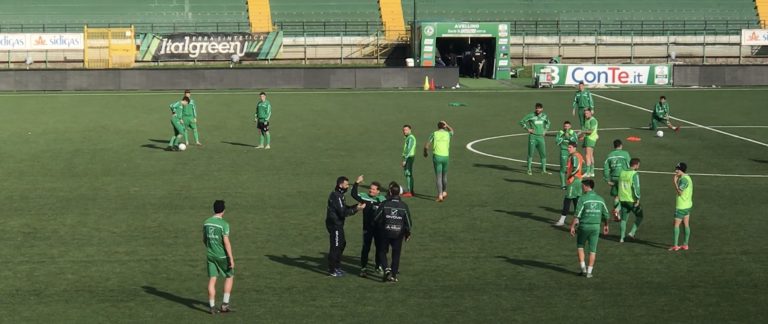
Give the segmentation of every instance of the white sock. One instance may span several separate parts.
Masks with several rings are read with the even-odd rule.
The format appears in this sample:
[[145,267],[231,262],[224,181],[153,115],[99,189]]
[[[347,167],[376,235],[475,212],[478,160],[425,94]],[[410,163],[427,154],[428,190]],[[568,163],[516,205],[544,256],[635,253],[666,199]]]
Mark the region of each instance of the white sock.
[[229,302],[230,297],[230,293],[224,293],[223,296],[223,302],[224,304],[228,304]]
[[215,300],[213,299],[209,299],[209,304],[211,308],[215,307]]
[[560,219],[558,223],[564,223],[566,219],[567,216],[566,215],[562,215],[561,214]]
[[591,274],[593,269],[593,268],[594,267],[590,266],[588,267],[587,268],[587,273]]
[[580,268],[582,269],[586,268],[586,263],[584,262],[580,262]]

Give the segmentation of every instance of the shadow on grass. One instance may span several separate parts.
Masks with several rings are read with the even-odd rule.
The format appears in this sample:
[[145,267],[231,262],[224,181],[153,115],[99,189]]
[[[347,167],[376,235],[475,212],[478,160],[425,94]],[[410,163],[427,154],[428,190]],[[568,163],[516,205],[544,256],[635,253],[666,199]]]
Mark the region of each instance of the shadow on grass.
[[768,160],[756,159],[751,158],[750,160],[754,162],[768,164]]
[[527,170],[521,169],[512,168],[510,167],[505,165],[493,164],[482,164],[476,163],[472,165],[475,167],[482,168],[495,169],[493,170],[507,171],[525,174]]
[[165,150],[165,147],[163,146],[159,146],[155,144],[145,144],[140,146],[143,148],[156,149],[162,150]]
[[554,271],[566,274],[577,275],[579,272],[570,271],[564,268],[562,265],[551,263],[533,260],[518,259],[512,258],[505,256],[496,256],[496,258],[501,259],[510,263],[517,266],[525,268],[536,268]]
[[421,194],[414,194],[413,197],[416,198],[424,200],[428,200],[432,201],[436,200],[436,196],[427,195]]
[[514,216],[533,220],[545,223],[551,224],[553,223],[553,219],[535,215],[534,214],[530,212],[518,211],[512,211],[502,210],[496,209],[495,212],[503,213]]
[[141,286],[145,293],[159,297],[167,300],[173,302],[186,306],[192,309],[208,313],[208,303],[206,302],[190,298],[179,296],[169,292],[163,291],[151,286]]
[[[640,239],[633,239],[625,236],[625,242],[621,244],[639,244],[648,246],[653,248],[666,249],[669,247],[664,244],[659,243]],[[615,242],[619,242],[620,240],[618,235],[611,234],[605,235],[600,234],[603,239]]]
[[160,139],[147,139],[151,142],[156,143],[168,143],[169,141],[168,139],[164,140]]
[[[554,208],[546,206],[538,206],[542,209],[548,212],[554,213],[558,215],[561,215],[562,210],[557,208]],[[575,209],[575,205],[570,208]],[[569,214],[570,216],[570,213]]]
[[[328,276],[328,262],[327,253],[320,253],[320,256],[315,257],[309,256],[298,256],[294,257],[286,255],[264,255],[272,261],[289,266],[298,268]],[[342,256],[341,266],[342,270],[350,274],[359,275],[360,271],[359,264],[359,260],[350,256]]]
[[235,146],[253,147],[257,147],[254,145],[248,144],[236,142],[221,141],[221,143],[228,144]]
[[519,183],[538,186],[546,188],[556,188],[560,189],[559,185],[543,183],[534,181],[519,179],[515,179],[505,178],[504,180],[508,182],[515,183]]

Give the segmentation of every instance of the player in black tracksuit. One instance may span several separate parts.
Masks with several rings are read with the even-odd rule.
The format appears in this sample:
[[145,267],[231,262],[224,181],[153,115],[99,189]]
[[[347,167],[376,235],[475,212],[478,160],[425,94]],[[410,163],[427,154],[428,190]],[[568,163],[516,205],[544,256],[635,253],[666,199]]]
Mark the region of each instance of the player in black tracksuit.
[[[374,219],[379,239],[377,250],[379,262],[386,268],[385,274],[382,278],[383,281],[398,282],[397,275],[399,272],[399,266],[401,250],[404,239],[409,240],[412,226],[409,208],[400,198],[400,186],[395,182],[391,182],[388,189],[389,199],[380,204]],[[391,268],[387,268],[387,254],[390,246],[392,250],[392,257]]]
[[[353,184],[351,193],[352,197],[359,202],[367,204],[363,210],[363,243],[360,260],[361,264],[360,277],[367,277],[367,266],[372,240],[378,249],[378,237],[375,230],[373,220],[379,204],[387,199],[380,191],[381,185],[375,181],[370,184],[368,193],[359,193],[359,184],[365,180],[361,174]],[[378,257],[378,253],[374,253],[375,267],[377,271],[383,272],[383,268],[380,263]]]
[[326,227],[329,234],[330,243],[330,247],[328,255],[329,271],[330,276],[338,277],[343,275],[340,264],[342,255],[346,244],[344,232],[344,225],[346,217],[350,216],[356,213],[358,209],[364,208],[366,204],[352,205],[346,205],[344,195],[349,187],[348,178],[342,176],[337,178],[335,190],[329,196],[327,204]]

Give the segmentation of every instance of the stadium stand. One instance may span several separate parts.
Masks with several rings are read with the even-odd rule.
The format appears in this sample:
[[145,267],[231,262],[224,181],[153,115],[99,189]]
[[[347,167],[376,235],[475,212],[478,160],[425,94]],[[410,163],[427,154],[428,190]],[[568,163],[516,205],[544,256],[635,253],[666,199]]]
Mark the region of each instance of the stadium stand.
[[755,0],[755,8],[757,12],[758,19],[759,19],[761,23],[761,27],[764,28],[768,27],[768,0]]
[[251,26],[251,32],[271,32],[273,28],[271,15],[270,0],[247,0],[248,10],[248,15]]
[[380,21],[378,6],[375,0],[330,0],[326,1],[310,0],[281,0],[272,2],[272,15],[275,22],[347,22]]
[[5,6],[0,12],[0,21],[3,25],[22,24],[101,24],[202,23],[248,22],[245,0],[134,0],[130,1],[118,0],[82,0],[72,1],[50,0],[37,0],[33,1],[14,1],[13,5]]
[[381,15],[381,19],[384,29],[386,39],[395,41],[406,36],[406,30],[405,21],[403,15],[402,4],[402,0],[378,0]]

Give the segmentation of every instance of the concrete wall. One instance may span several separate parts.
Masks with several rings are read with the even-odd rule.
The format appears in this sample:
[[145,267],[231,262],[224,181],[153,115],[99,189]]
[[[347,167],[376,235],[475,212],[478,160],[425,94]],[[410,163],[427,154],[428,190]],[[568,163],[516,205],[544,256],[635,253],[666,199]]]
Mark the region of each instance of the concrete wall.
[[768,65],[675,65],[673,73],[674,83],[675,86],[701,86],[708,87],[713,85],[718,86],[747,86],[768,85]]
[[450,86],[458,83],[458,69],[454,68],[290,68],[239,69],[187,69],[127,70],[18,70],[0,71],[0,91],[45,91],[68,90],[151,90],[190,89],[265,89],[288,88],[323,89],[364,88],[417,88],[423,86],[425,75],[435,79],[436,85]]

